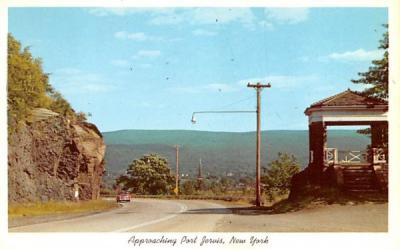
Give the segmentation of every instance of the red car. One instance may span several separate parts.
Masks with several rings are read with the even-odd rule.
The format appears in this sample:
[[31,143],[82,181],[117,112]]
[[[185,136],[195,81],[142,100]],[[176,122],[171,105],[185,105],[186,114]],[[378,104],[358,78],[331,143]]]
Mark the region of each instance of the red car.
[[125,192],[121,193],[119,193],[116,198],[117,202],[130,202],[131,200],[131,195],[129,193]]

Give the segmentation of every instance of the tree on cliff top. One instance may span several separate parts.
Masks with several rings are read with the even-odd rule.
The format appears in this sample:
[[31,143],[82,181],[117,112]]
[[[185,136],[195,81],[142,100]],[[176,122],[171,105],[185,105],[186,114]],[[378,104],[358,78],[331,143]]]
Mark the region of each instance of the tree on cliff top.
[[14,119],[17,121],[25,120],[33,108],[43,107],[47,107],[51,104],[51,99],[47,94],[52,92],[53,90],[48,81],[48,74],[45,74],[42,69],[42,61],[38,58],[33,58],[28,47],[22,49],[20,44],[10,33],[8,36],[8,83],[7,87],[8,91],[8,112],[9,118]]
[[122,175],[116,179],[117,185],[121,185],[124,190],[128,190],[138,194],[146,194],[155,195],[166,194],[170,194],[174,186],[175,180],[174,176],[172,176],[166,159],[159,156],[155,154],[146,155],[139,159],[135,159],[129,166],[126,175]]
[[30,52],[28,47],[22,48],[21,44],[10,34],[8,34],[8,82],[7,87],[8,95],[7,99],[8,105],[8,113],[9,129],[10,127],[10,122],[17,122],[17,123],[29,121],[31,111],[36,108],[46,108],[65,116],[72,120],[78,120],[84,118],[84,116],[77,116],[69,103],[63,97],[59,92],[55,91],[49,82],[49,74],[43,72],[42,66],[42,62],[40,58],[34,58]]
[[[357,74],[361,77],[356,80],[352,80],[353,83],[358,84],[365,84],[369,86],[364,90],[361,93],[368,97],[377,98],[383,100],[388,100],[388,86],[389,68],[388,61],[389,35],[387,30],[383,35],[383,38],[379,42],[379,49],[383,50],[383,56],[381,59],[372,61],[372,65],[367,72],[361,72]],[[361,134],[371,135],[371,128],[357,130],[357,132]],[[388,133],[386,128],[382,127],[381,129],[387,139]],[[387,29],[389,25],[382,25]]]
[[[388,61],[389,36],[389,35],[387,30],[383,35],[383,38],[379,42],[379,49],[383,50],[383,56],[381,59],[372,61],[372,65],[367,72],[361,72],[357,74],[361,77],[360,78],[352,81],[353,83],[360,84],[367,84],[369,87],[365,89],[362,93],[369,97],[373,97],[386,100],[388,99],[388,72],[389,68]],[[387,29],[389,25],[382,25]]]

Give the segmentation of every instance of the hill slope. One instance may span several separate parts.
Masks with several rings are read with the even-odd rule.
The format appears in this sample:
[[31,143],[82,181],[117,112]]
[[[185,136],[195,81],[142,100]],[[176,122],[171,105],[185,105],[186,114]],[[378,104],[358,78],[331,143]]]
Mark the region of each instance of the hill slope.
[[[180,168],[182,173],[196,174],[200,157],[202,160],[204,173],[209,173],[219,175],[229,172],[240,173],[253,173],[255,169],[255,132],[214,132],[179,130],[123,130],[112,132],[104,132],[103,136],[107,145],[106,158],[107,172],[112,173],[122,173],[133,160],[145,154],[157,153],[167,158],[171,165],[175,166],[175,150],[174,145],[180,145]],[[261,152],[262,166],[266,166],[268,162],[275,159],[279,152],[286,152],[294,154],[303,167],[308,163],[308,130],[294,131],[280,130],[282,131],[262,131],[262,148]],[[328,146],[347,150],[363,150],[369,143],[369,138],[350,130],[329,130],[328,135]]]

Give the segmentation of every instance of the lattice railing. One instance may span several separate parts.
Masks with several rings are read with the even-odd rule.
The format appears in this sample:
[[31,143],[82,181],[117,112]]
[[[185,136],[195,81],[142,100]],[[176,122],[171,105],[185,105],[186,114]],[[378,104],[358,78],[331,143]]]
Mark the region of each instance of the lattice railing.
[[366,161],[366,155],[364,151],[340,151],[341,155],[341,157],[340,162],[347,163],[360,163],[364,161]]
[[335,148],[325,148],[324,153],[324,160],[325,164],[334,164],[338,162],[338,150]]
[[385,149],[383,148],[372,148],[373,158],[373,163],[386,163],[387,161],[387,154]]
[[330,164],[345,163],[363,163],[368,161],[367,158],[367,153],[366,151],[346,150],[339,150],[336,148],[325,148],[324,153],[324,163],[328,165]]

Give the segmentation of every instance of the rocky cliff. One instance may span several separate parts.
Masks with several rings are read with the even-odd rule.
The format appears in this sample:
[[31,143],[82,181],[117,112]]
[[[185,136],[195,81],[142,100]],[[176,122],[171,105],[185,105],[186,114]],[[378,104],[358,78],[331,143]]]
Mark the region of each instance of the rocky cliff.
[[95,125],[88,123],[73,123],[57,114],[41,110],[34,117],[34,121],[28,125],[19,126],[17,133],[10,134],[8,149],[8,174],[9,202],[26,202],[56,200],[73,200],[77,194],[80,200],[95,199],[99,197],[104,165],[105,145],[101,134]]

